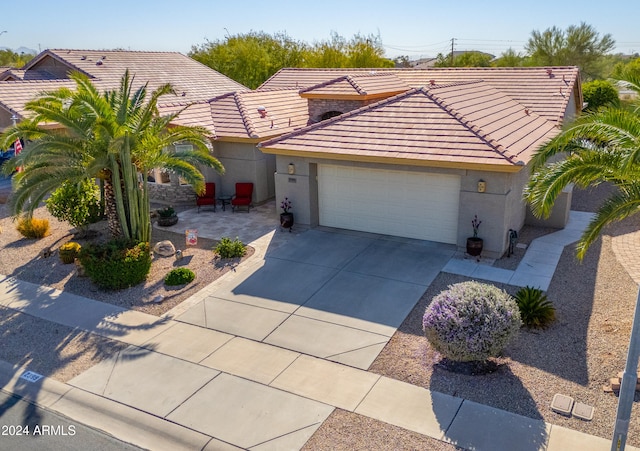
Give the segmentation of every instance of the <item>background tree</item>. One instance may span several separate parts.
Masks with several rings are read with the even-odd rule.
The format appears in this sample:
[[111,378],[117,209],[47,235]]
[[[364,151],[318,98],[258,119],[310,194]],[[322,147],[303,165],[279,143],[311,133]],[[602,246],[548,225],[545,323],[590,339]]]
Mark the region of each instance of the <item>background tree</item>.
[[[22,167],[23,171],[14,175],[14,192],[9,203],[13,213],[17,215],[25,211],[30,214],[47,195],[66,182],[77,183],[89,178],[99,178],[105,181],[105,208],[111,233],[139,241],[149,241],[151,231],[147,178],[141,175],[154,168],[166,169],[174,172],[192,184],[197,193],[204,191],[204,177],[197,166],[207,166],[223,172],[222,164],[210,155],[208,133],[205,129],[197,127],[169,126],[181,112],[165,116],[159,116],[157,107],[158,97],[175,93],[170,85],[164,85],[153,91],[148,100],[146,84],[133,91],[133,80],[126,71],[118,89],[101,94],[86,76],[77,72],[70,75],[77,85],[74,90],[63,88],[43,94],[24,105],[31,116],[5,131],[0,138],[0,147],[6,147],[17,139],[22,138],[32,141],[10,164],[2,167]],[[196,150],[171,151],[174,143],[189,142]],[[56,123],[60,126],[55,129],[42,127],[43,123]]]
[[16,68],[20,68],[23,66],[35,56],[34,54],[26,53],[21,53],[19,54],[9,49],[0,49],[0,66],[3,66]]
[[510,48],[503,52],[496,60],[492,62],[492,66],[499,67],[519,67],[529,65],[526,56]]
[[618,91],[611,82],[604,80],[595,80],[593,81],[584,83],[582,89],[583,95],[583,99],[587,104],[586,110],[591,112],[596,111],[602,107],[609,106],[614,106],[616,107],[620,105]]
[[332,33],[329,39],[317,42],[312,45],[292,39],[285,34],[270,35],[263,32],[252,32],[227,37],[223,40],[209,41],[199,46],[193,46],[189,56],[241,83],[250,88],[255,89],[280,69],[287,67],[394,67],[394,62],[384,57],[384,49],[379,35],[364,35],[356,34],[350,41],[336,33]]
[[602,77],[598,62],[602,58],[614,48],[615,42],[609,33],[601,37],[594,27],[583,22],[579,26],[571,25],[564,31],[554,26],[542,32],[536,30],[532,31],[531,36],[525,46],[525,51],[532,61],[532,65],[551,66],[558,66],[575,65],[580,68],[583,81]]
[[[577,257],[582,259],[590,245],[596,240],[606,225],[640,212],[640,121],[639,108],[633,111],[617,108],[608,108],[583,116],[578,119],[536,153],[532,163],[533,172],[525,192],[525,197],[530,204],[535,215],[539,217],[548,217],[557,197],[567,184],[573,183],[582,188],[608,182],[617,189],[602,205],[586,229],[577,245]],[[633,88],[640,91],[640,79],[627,80]],[[566,158],[552,163],[546,164],[562,154],[567,154]]]
[[478,51],[466,51],[464,52],[460,52],[454,53],[453,64],[451,61],[451,53],[446,55],[440,54],[436,57],[435,67],[487,67],[491,66],[491,62],[494,58],[494,56],[490,54]]
[[291,38],[282,32],[272,35],[262,32],[253,32],[228,36],[222,40],[208,41],[198,46],[193,46],[189,55],[194,59],[252,89],[256,88],[277,71],[283,67],[302,67],[306,56],[307,45]]

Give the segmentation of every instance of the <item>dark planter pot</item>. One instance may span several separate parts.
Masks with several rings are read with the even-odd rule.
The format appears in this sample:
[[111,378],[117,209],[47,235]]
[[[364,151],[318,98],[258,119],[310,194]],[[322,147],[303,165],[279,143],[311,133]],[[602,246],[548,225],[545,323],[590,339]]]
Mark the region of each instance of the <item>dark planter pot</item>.
[[171,226],[175,225],[178,221],[178,216],[176,215],[177,216],[165,217],[158,217],[157,224],[160,226]]
[[282,228],[288,228],[291,233],[291,229],[294,224],[294,218],[293,213],[287,212],[289,213],[281,213],[280,216],[280,224]]
[[469,255],[476,257],[480,255],[483,249],[483,239],[476,237],[467,238],[467,243],[466,248]]

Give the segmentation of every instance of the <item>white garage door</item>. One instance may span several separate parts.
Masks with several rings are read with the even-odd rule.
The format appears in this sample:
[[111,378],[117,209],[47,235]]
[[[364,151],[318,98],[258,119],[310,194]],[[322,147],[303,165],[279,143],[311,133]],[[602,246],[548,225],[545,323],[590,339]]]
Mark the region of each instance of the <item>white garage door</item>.
[[360,168],[331,165],[318,165],[319,219],[320,225],[455,244],[457,240],[460,177],[440,174]]

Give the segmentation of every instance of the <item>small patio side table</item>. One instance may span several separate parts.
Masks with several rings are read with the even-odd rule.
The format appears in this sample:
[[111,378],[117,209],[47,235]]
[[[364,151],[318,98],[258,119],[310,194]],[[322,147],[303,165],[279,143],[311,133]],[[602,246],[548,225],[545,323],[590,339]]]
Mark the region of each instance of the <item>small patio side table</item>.
[[217,197],[217,199],[222,207],[223,211],[226,211],[225,206],[230,204],[230,202],[232,198],[232,196],[228,195],[221,195]]

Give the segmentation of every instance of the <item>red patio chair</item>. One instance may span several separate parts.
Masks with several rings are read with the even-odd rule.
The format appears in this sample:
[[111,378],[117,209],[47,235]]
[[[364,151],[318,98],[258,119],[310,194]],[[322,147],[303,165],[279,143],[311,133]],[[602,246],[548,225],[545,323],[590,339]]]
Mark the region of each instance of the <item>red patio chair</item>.
[[251,206],[253,189],[253,183],[236,183],[236,191],[231,201],[232,211],[235,212],[235,209],[240,206],[247,206],[247,212],[249,212]]
[[205,191],[202,195],[198,195],[196,201],[198,208],[198,214],[202,206],[213,205],[214,213],[216,210],[216,202],[215,183],[211,182],[207,182],[205,185]]

